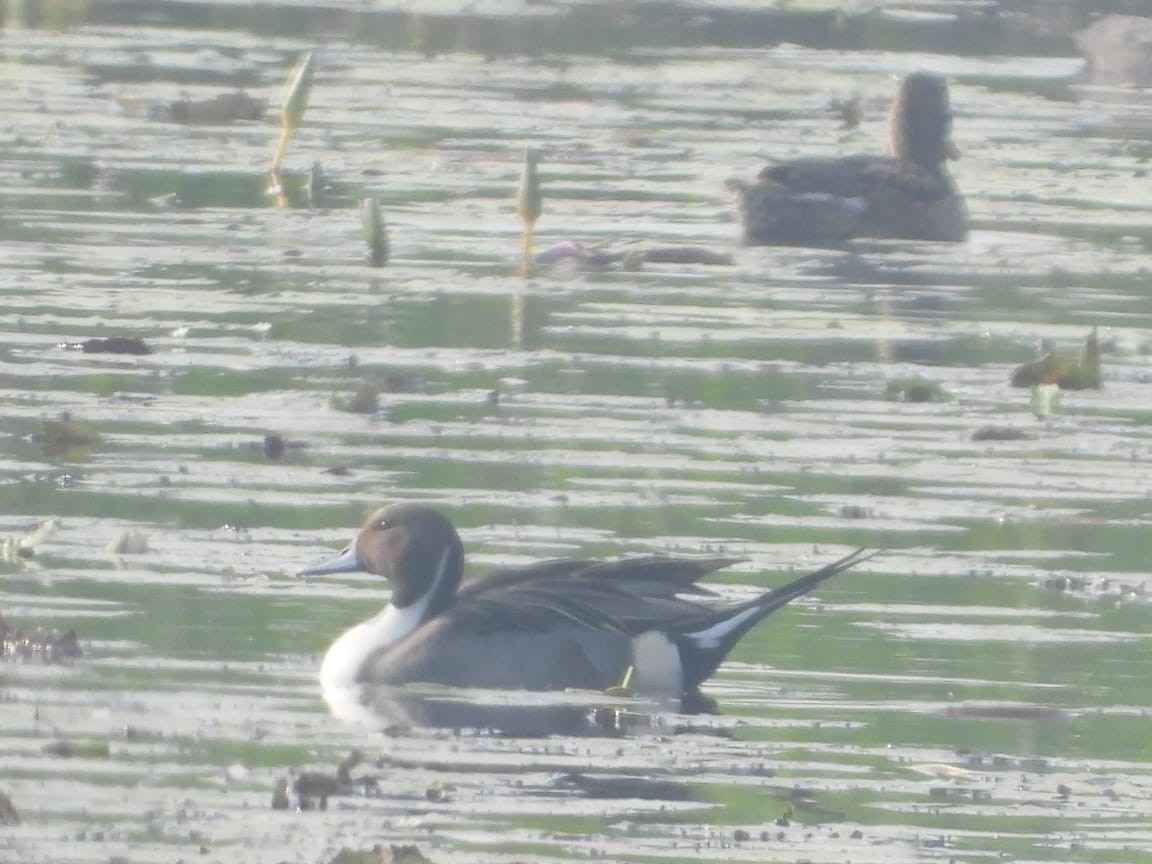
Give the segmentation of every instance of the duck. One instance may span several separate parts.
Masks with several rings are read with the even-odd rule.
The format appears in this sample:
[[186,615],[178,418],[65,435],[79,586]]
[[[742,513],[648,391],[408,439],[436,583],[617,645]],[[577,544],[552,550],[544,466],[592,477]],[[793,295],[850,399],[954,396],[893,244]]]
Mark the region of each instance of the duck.
[[947,160],[959,158],[959,152],[951,140],[951,115],[948,83],[942,76],[927,72],[917,72],[903,77],[889,115],[890,156],[857,155],[826,158],[802,158],[773,164],[762,169],[755,182],[729,181],[730,188],[737,194],[744,245],[838,246],[853,238],[866,237],[961,242],[967,237],[968,221],[966,205],[946,167]]
[[610,691],[624,686],[633,694],[690,700],[746,632],[771,613],[873,555],[861,548],[789,583],[742,602],[705,602],[701,598],[715,593],[696,584],[700,578],[744,559],[649,556],[613,560],[553,559],[517,567],[504,567],[464,581],[464,546],[452,522],[435,508],[419,503],[397,503],[369,515],[353,542],[335,558],[300,570],[301,577],[361,571],[385,577],[393,591],[381,612],[343,632],[328,648],[319,671],[324,692],[365,685],[431,684],[454,688],[543,691],[576,690]]

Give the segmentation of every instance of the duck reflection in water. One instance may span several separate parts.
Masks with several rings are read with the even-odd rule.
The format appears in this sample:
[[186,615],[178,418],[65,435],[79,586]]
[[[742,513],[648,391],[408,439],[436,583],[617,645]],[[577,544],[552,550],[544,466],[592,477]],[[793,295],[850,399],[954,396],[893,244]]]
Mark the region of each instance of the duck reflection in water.
[[959,242],[967,236],[967,209],[945,165],[960,154],[951,141],[951,113],[948,86],[944,78],[920,71],[903,78],[889,117],[891,156],[856,155],[836,158],[802,158],[766,166],[753,184],[730,180],[729,186],[737,193],[745,245],[835,246],[855,237],[896,238]]
[[[423,725],[505,727],[526,700],[414,699],[406,685],[418,684],[477,690],[554,691],[600,691],[675,702],[681,710],[701,710],[710,704],[698,689],[747,631],[772,612],[874,554],[859,550],[781,587],[740,603],[704,602],[699,598],[713,593],[696,584],[701,577],[741,560],[732,558],[691,559],[657,556],[610,561],[555,559],[521,567],[501,568],[465,582],[463,545],[452,523],[435,509],[417,504],[396,504],[371,514],[352,544],[335,559],[301,570],[301,576],[363,571],[386,577],[393,592],[383,611],[343,633],[328,649],[319,672],[326,699],[340,715],[368,711]],[[566,718],[588,715],[587,704],[553,703],[535,705],[540,718],[567,726]],[[460,723],[465,706],[495,722]]]

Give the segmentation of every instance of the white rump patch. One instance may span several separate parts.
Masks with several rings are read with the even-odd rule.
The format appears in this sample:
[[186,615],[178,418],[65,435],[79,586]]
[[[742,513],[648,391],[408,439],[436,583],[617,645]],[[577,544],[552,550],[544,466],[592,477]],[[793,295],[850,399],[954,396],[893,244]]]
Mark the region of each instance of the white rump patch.
[[663,694],[678,695],[683,690],[682,670],[679,648],[667,635],[658,631],[648,631],[632,639],[633,673],[631,685],[637,693],[649,695]]

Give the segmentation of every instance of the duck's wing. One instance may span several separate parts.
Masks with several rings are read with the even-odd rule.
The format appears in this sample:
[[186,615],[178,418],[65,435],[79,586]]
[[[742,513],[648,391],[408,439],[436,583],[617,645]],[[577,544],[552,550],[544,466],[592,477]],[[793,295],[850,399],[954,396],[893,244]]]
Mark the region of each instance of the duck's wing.
[[612,561],[569,559],[548,560],[521,567],[498,568],[484,575],[467,579],[456,594],[459,600],[475,598],[487,592],[523,585],[568,580],[587,583],[602,582],[624,588],[640,596],[665,597],[680,594],[713,595],[711,591],[694,583],[704,576],[743,560],[738,558],[687,559],[664,556],[646,556]]
[[[456,602],[438,617],[450,619],[452,627],[479,635],[502,631],[537,632],[575,625],[599,631],[633,635],[651,629],[663,629],[684,620],[695,620],[708,606],[684,597],[675,580],[664,581],[643,575],[643,568],[622,578],[614,578],[613,566],[606,565],[609,574],[569,575],[559,578],[538,578],[510,583],[471,595],[458,596]],[[693,584],[684,573],[675,573],[693,590]]]
[[594,567],[601,562],[591,560],[569,559],[553,559],[518,567],[500,567],[481,575],[467,576],[457,593],[457,600],[467,599],[478,596],[485,592],[520,584],[552,579],[563,579],[590,567]]
[[895,161],[885,157],[859,156],[834,158],[802,158],[769,165],[758,174],[760,183],[784,187],[795,194],[822,194],[848,198],[859,197],[863,192],[865,179],[868,173],[888,162]]

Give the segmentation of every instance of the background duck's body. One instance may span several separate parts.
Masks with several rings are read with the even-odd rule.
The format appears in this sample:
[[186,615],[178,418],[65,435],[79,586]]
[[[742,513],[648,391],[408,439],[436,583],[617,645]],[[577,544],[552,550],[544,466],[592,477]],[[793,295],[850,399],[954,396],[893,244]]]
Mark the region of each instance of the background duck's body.
[[320,671],[325,689],[361,684],[390,685],[425,683],[459,687],[538,690],[577,689],[601,690],[626,683],[637,692],[658,695],[691,696],[745,633],[762,618],[866,557],[860,551],[752,600],[733,604],[707,604],[687,596],[710,594],[695,584],[699,578],[738,560],[649,557],[609,562],[560,560],[497,570],[462,584],[463,547],[451,523],[436,511],[417,505],[393,505],[370,516],[353,545],[335,560],[302,571],[309,575],[362,570],[385,576],[393,585],[392,601],[381,613],[347,631],[329,648]]
[[904,79],[890,115],[891,157],[859,155],[837,158],[804,158],[767,166],[753,184],[736,183],[745,245],[835,245],[854,237],[869,237],[961,241],[967,234],[967,210],[944,163],[958,154],[950,141],[951,120],[947,84],[941,77],[918,72]]

